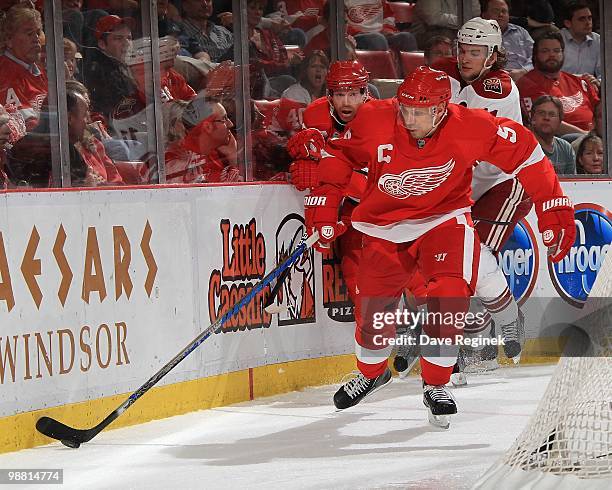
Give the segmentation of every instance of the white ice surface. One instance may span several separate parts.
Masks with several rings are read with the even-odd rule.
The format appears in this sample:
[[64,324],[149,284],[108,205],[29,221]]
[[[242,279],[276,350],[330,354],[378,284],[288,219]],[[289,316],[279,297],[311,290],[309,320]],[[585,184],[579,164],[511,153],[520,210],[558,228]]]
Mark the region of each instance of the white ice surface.
[[427,423],[419,377],[395,378],[390,385],[357,406],[342,412],[334,412],[331,398],[337,386],[315,388],[211,410],[202,411],[131,427],[104,432],[77,450],[57,444],[0,455],[0,468],[64,468],[64,486],[35,485],[30,488],[81,489],[267,489],[384,489],[467,489],[509,447],[534,412],[555,366],[503,368],[494,373],[469,377],[469,386],[453,390],[459,409],[448,431],[435,429]]

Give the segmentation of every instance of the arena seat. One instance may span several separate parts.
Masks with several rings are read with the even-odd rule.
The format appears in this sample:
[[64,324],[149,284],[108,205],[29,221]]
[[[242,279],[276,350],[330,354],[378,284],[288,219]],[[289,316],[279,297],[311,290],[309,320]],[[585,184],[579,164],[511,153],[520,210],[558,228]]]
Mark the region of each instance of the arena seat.
[[402,75],[404,78],[410,73],[417,67],[425,64],[424,53],[421,51],[408,52],[400,51],[399,54],[399,58]]
[[415,3],[401,2],[388,2],[394,16],[396,24],[409,24],[413,22]]
[[356,50],[357,59],[365,66],[366,70],[370,73],[370,77],[374,79],[395,79],[399,78],[398,72],[393,54],[389,51]]

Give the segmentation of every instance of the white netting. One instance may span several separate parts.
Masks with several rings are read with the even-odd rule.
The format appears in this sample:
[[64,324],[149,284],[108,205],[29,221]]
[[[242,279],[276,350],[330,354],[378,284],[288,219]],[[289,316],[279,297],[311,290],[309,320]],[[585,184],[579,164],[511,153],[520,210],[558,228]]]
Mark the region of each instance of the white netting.
[[550,488],[556,490],[582,488],[596,489],[612,487],[612,272],[612,254],[604,262],[584,309],[584,316],[577,324],[587,334],[591,340],[588,355],[581,357],[562,357],[535,414],[517,440],[503,458],[476,483],[475,488],[502,490],[508,488]]

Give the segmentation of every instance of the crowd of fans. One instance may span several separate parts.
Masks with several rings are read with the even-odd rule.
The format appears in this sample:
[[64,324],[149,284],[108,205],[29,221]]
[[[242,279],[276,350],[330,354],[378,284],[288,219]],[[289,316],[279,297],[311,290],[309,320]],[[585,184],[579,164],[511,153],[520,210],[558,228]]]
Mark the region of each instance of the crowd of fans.
[[[237,133],[236,85],[240,73],[233,59],[236,41],[231,1],[195,0],[157,0],[160,76],[157,84],[153,79],[151,42],[138,0],[62,0],[64,73],[66,101],[71,183],[74,187],[158,183],[157,161],[150,131],[156,121],[152,104],[160,101],[166,181],[173,183],[229,182],[241,180],[238,157],[248,153],[255,180],[285,180],[289,158],[286,151],[286,140],[302,126],[301,115],[307,105],[325,94],[325,80],[330,62],[330,3],[326,0],[247,0],[249,79],[250,139]],[[602,109],[600,101],[601,56],[599,35],[592,28],[599,25],[597,2],[565,1],[472,0],[472,14],[498,21],[502,32],[505,67],[519,87],[525,124],[530,126],[559,174],[603,174]],[[52,150],[59,140],[50,123],[57,114],[50,110],[43,8],[42,1],[0,0],[0,188],[53,186]],[[399,52],[422,52],[424,64],[434,65],[442,58],[455,56],[455,36],[461,23],[456,0],[418,0],[411,5],[412,18],[396,22],[392,0],[344,0],[346,53],[355,60],[362,50],[391,52],[397,63]],[[370,85],[370,94],[378,96],[377,85]],[[244,152],[241,145],[248,143],[251,151]]]

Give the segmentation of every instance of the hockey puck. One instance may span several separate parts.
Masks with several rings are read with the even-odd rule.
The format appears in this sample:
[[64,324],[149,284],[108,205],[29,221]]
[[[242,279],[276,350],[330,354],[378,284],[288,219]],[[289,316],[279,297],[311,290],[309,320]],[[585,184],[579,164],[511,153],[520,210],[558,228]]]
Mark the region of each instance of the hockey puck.
[[399,356],[394,357],[393,365],[394,369],[398,372],[402,372],[406,370],[408,368],[408,364],[407,360],[403,357]]
[[76,441],[70,440],[61,440],[60,442],[64,445],[71,448],[78,448],[80,447],[80,443]]

